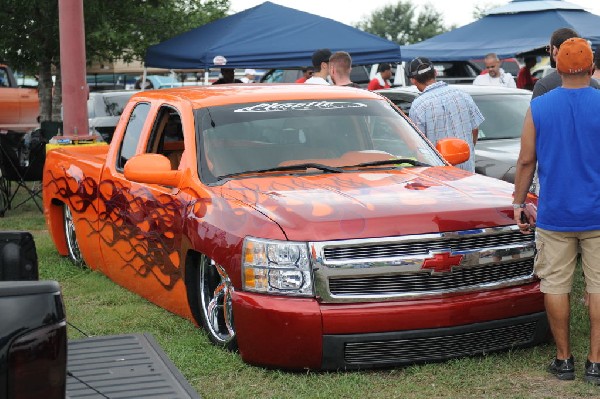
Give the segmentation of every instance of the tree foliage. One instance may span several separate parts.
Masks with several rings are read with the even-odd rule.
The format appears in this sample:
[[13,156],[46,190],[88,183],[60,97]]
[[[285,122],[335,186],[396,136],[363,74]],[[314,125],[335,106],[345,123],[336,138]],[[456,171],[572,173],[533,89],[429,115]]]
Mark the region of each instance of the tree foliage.
[[500,6],[499,4],[486,2],[487,3],[480,3],[476,5],[475,6],[472,13],[473,18],[476,20],[480,19],[486,16],[488,11],[492,9]]
[[[125,61],[142,60],[148,47],[191,29],[226,16],[229,9],[229,0],[84,0],[84,21],[86,36],[86,56],[88,63],[95,61],[111,61],[120,58]],[[60,76],[59,22],[58,7],[58,0],[3,0],[3,4],[0,8],[0,30],[4,33],[0,37],[0,61],[8,63],[15,70],[38,75],[41,113],[41,121],[60,118],[60,106],[61,98],[59,80],[55,89],[52,89],[52,75]]]
[[401,45],[405,45],[415,43],[448,31],[444,26],[442,14],[436,10],[429,4],[425,4],[420,12],[417,12],[417,7],[409,1],[400,0],[395,4],[390,4],[376,10],[369,16],[365,19],[357,24],[356,27],[365,31],[395,42]]

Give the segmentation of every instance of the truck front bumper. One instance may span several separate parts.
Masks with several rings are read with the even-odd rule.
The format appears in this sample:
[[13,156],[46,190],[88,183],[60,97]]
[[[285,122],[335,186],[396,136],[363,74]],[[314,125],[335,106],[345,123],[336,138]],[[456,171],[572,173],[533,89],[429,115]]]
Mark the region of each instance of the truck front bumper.
[[533,284],[485,292],[419,300],[370,303],[323,304],[312,298],[291,298],[236,291],[233,295],[233,310],[240,353],[245,362],[262,366],[292,369],[352,369],[396,366],[428,361],[439,361],[455,357],[481,354],[504,349],[534,345],[545,341],[548,337],[548,326],[539,284]]

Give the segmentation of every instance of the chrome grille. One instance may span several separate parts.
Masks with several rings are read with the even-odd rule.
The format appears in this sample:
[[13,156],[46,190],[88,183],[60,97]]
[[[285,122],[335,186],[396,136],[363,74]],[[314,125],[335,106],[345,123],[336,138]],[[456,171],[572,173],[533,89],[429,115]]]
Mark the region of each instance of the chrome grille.
[[515,225],[490,228],[449,232],[338,241],[309,242],[315,282],[315,292],[320,301],[326,303],[405,300],[444,295],[450,293],[462,293],[497,289],[531,283],[535,281],[533,273],[533,261],[535,253],[534,235],[523,235]]
[[497,282],[528,277],[533,273],[533,258],[521,261],[509,263],[492,264],[486,267],[464,268],[456,268],[450,273],[431,274],[427,271],[412,273],[372,276],[337,278],[329,278],[329,290],[332,295],[399,295],[415,293],[441,291],[448,291],[457,289],[496,283]]
[[530,344],[535,339],[536,322],[527,322],[503,327],[452,335],[426,337],[395,340],[345,343],[344,358],[348,364],[366,364],[375,365],[412,363],[432,359],[443,359],[489,352],[514,346]]
[[443,250],[450,248],[455,252],[471,251],[475,249],[520,244],[533,241],[533,234],[525,235],[518,230],[506,233],[489,235],[467,235],[450,238],[446,238],[434,240],[425,240],[421,239],[409,240],[405,242],[396,242],[381,244],[340,245],[324,247],[324,262],[333,261],[401,257],[408,256],[427,255],[430,251]]

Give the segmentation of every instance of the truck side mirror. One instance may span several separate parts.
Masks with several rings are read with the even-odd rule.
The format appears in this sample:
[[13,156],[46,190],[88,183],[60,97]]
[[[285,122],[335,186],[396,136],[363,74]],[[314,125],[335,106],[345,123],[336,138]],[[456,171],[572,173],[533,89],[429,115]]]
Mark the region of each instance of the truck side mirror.
[[140,183],[164,185],[164,186],[177,187],[181,179],[181,172],[177,170],[172,170],[170,161],[167,157],[161,154],[150,153],[135,155],[125,163],[124,170],[125,179]]
[[469,146],[467,142],[461,139],[453,138],[440,139],[436,144],[436,149],[440,152],[444,159],[452,165],[456,165],[464,162],[468,160],[470,156],[470,150]]

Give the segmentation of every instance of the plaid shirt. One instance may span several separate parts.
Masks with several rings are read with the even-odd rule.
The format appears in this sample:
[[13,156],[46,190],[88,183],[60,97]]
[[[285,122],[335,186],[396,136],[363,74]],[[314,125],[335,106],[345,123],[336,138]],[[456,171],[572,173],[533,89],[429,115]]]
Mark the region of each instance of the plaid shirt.
[[409,117],[434,145],[442,138],[455,137],[465,140],[470,145],[471,155],[468,161],[455,166],[471,172],[475,172],[474,159],[474,150],[472,130],[478,127],[484,120],[483,116],[470,95],[458,89],[449,87],[445,82],[437,82],[426,87],[422,94],[414,100],[410,108]]

